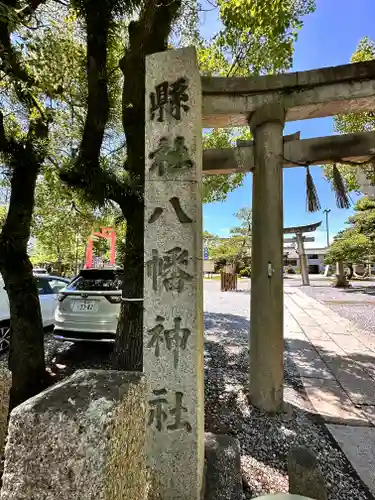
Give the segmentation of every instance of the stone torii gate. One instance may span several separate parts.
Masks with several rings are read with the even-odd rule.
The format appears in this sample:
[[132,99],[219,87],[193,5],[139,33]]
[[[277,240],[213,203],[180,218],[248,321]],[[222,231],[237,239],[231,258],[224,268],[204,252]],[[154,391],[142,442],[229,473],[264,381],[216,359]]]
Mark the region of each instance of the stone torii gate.
[[266,411],[278,411],[282,408],[283,364],[283,314],[282,241],[283,237],[282,168],[295,167],[296,163],[313,165],[347,160],[366,161],[374,155],[375,141],[375,132],[323,137],[314,139],[283,141],[282,133],[285,121],[315,118],[350,112],[372,110],[375,106],[375,62],[371,61],[330,68],[280,75],[251,78],[202,78],[203,106],[203,126],[208,127],[219,127],[249,125],[255,138],[244,147],[203,151],[203,172],[207,174],[253,171],[253,224],[250,362],[250,380],[249,389],[251,402]]
[[[266,411],[280,411],[283,401],[283,233],[282,168],[299,162],[312,164],[331,163],[345,159],[368,159],[374,153],[375,133],[360,134],[283,142],[283,129],[286,121],[314,118],[356,111],[367,111],[375,108],[375,61],[309,71],[251,78],[200,77],[193,47],[150,55],[146,59],[145,246],[144,317],[144,369],[148,382],[148,458],[154,481],[163,500],[191,500],[200,498],[203,484],[204,448],[202,251],[202,206],[201,187],[202,173],[207,174],[253,171],[253,225],[250,357],[250,374],[249,393],[252,404]],[[244,147],[204,151],[202,172],[202,128],[240,126],[250,126],[255,141]]]
[[303,286],[307,286],[310,284],[308,268],[306,255],[305,251],[304,244],[305,239],[303,235],[307,232],[314,232],[317,228],[321,226],[322,221],[316,223],[302,226],[297,226],[286,228],[284,228],[284,234],[295,234],[298,252],[300,259],[302,282]]

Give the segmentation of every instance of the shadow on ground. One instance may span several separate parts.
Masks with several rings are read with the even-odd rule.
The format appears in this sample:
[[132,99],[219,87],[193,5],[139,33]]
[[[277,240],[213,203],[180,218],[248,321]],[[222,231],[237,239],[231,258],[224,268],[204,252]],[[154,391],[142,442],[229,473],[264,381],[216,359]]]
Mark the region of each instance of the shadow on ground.
[[107,370],[111,369],[111,357],[113,350],[113,345],[109,344],[81,343],[74,344],[69,342],[64,342],[53,351],[47,359],[47,363],[55,375],[58,381],[73,374],[76,370],[83,369],[87,369],[98,370],[102,369]]
[[324,342],[314,341],[315,347],[310,342],[299,339],[288,339],[285,343],[288,355],[304,377],[318,390],[321,398],[329,404],[340,406],[343,411],[343,416],[333,423],[345,424],[345,411],[350,412],[354,405],[360,410],[369,411],[373,406],[372,415],[375,423],[375,353],[369,349],[364,353],[355,351],[355,344],[347,348],[349,352],[344,355],[340,355],[326,347]]
[[353,286],[350,288],[340,289],[342,292],[351,294],[356,293],[360,293],[373,296],[375,295],[375,286],[368,286],[361,285],[357,286]]
[[[237,315],[205,313],[205,332],[206,336],[205,349],[205,425],[207,431],[229,434],[238,438],[241,444],[243,473],[247,499],[258,495],[272,493],[287,488],[287,468],[286,457],[291,446],[296,445],[308,446],[316,455],[326,478],[329,499],[352,498],[374,499],[323,424],[322,418],[315,413],[304,390],[293,355],[286,349],[285,356],[285,398],[288,402],[282,415],[270,416],[249,405],[247,397],[248,363],[248,334],[250,323],[243,317]],[[347,359],[347,367],[351,366],[352,361]]]

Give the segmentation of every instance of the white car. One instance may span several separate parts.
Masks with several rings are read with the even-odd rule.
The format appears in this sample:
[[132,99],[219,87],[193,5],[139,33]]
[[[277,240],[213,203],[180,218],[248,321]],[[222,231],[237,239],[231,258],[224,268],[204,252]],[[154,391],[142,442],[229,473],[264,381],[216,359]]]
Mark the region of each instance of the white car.
[[[56,276],[33,274],[36,280],[41,308],[43,326],[46,327],[53,325],[54,319],[54,314],[57,303],[58,293],[67,286],[69,280]],[[0,354],[8,350],[10,341],[10,317],[8,296],[4,287],[4,282],[1,276],[0,279]]]
[[81,270],[78,276],[59,294],[57,307],[55,313],[55,322],[54,335],[56,339],[71,341],[114,342],[115,338],[121,302],[123,277],[123,271],[116,268],[100,268],[98,269],[87,269]]

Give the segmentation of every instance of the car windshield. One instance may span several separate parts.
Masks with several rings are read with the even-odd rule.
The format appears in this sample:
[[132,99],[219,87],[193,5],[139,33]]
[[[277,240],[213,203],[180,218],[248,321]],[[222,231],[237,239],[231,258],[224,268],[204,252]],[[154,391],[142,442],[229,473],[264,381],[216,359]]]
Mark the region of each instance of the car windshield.
[[83,270],[79,275],[66,289],[68,291],[98,291],[121,290],[123,281],[123,276],[121,272],[110,270]]

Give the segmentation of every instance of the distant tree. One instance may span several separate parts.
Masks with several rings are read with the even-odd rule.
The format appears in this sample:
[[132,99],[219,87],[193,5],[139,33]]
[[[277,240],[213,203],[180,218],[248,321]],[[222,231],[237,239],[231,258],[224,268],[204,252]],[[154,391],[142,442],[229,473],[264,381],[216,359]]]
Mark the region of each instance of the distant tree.
[[218,238],[219,237],[207,231],[203,231],[202,234],[202,238],[208,240],[213,240]]
[[230,229],[230,237],[220,241],[220,244],[214,246],[211,251],[211,257],[224,263],[235,263],[239,270],[245,267],[250,267],[251,261],[251,236],[252,232],[251,209],[247,208],[243,208],[234,215],[239,221],[239,225]]
[[234,215],[240,222],[239,226],[234,227],[230,229],[230,233],[234,236],[241,236],[244,242],[244,246],[250,246],[251,242],[252,228],[252,213],[250,208],[242,208]]
[[5,205],[0,205],[0,230],[3,225],[6,219],[7,214],[8,210],[8,209],[7,205],[3,204]]
[[[35,200],[32,228],[32,235],[36,240],[35,251],[31,262],[42,262],[56,263],[57,267],[56,272],[61,273],[64,266],[73,264],[76,257],[77,238],[86,241],[96,225],[100,226],[100,213],[96,214],[92,207],[79,201],[72,191],[62,184],[55,170],[50,170],[39,178],[36,185]],[[78,259],[82,262],[83,245],[81,245]]]
[[349,228],[338,233],[335,238],[333,243],[328,250],[325,256],[325,264],[334,264],[337,262],[342,261],[346,263],[359,263],[368,258],[371,245],[369,239],[363,234],[359,233],[356,228]]
[[347,223],[350,227],[338,233],[334,239],[333,243],[329,248],[325,256],[325,262],[328,264],[333,264],[340,261],[350,264],[363,262],[374,258],[375,254],[375,201],[365,197],[356,202],[354,215],[349,218]]

